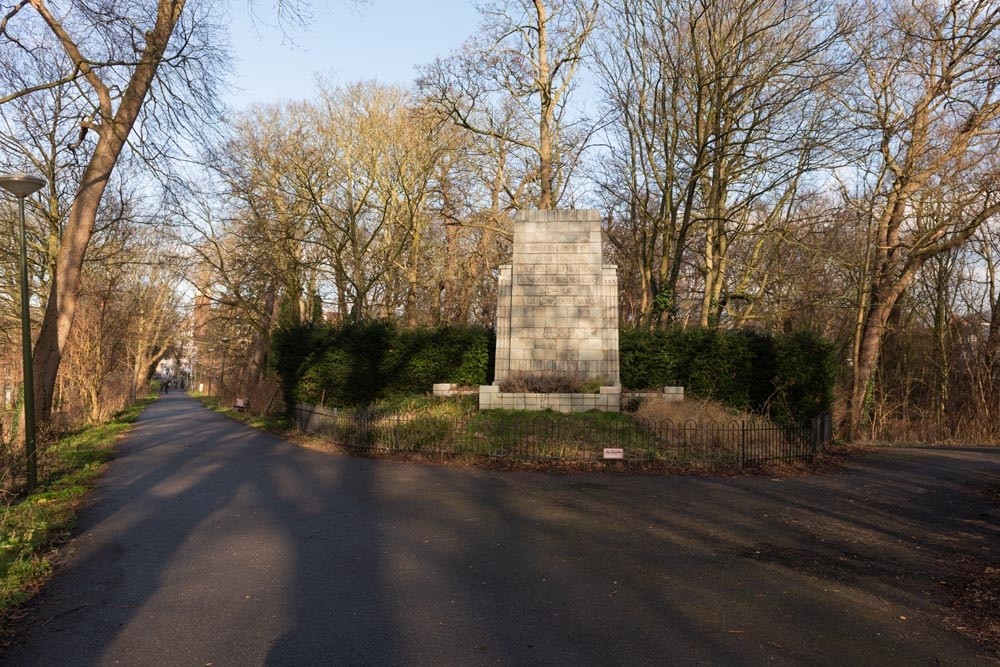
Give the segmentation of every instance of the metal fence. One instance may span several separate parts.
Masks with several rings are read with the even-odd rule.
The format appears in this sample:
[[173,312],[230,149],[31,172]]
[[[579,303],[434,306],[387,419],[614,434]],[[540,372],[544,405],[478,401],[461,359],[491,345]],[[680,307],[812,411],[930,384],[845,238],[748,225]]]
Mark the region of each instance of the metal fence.
[[780,427],[770,423],[748,421],[695,423],[652,422],[597,413],[569,416],[549,413],[526,414],[518,419],[488,411],[458,417],[419,413],[387,416],[347,413],[319,406],[296,405],[296,425],[305,432],[325,437],[338,446],[378,453],[414,453],[444,457],[471,457],[522,463],[557,463],[580,464],[620,460],[626,463],[676,466],[745,468],[772,463],[787,463],[811,459],[832,439],[832,423],[829,413],[816,418],[808,428]]

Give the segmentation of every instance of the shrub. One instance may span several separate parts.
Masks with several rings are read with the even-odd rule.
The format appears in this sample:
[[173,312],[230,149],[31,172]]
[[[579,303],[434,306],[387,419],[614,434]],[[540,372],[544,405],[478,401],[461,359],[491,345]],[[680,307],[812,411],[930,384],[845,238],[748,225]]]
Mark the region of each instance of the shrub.
[[682,385],[687,395],[721,402],[735,409],[765,413],[781,423],[804,422],[832,406],[834,380],[833,346],[814,334],[803,332],[772,336],[748,330],[728,331],[701,329],[648,332],[634,329],[622,331],[620,337],[621,378],[623,386],[636,390]]
[[468,385],[486,384],[489,380],[493,339],[488,329],[473,327],[448,327],[437,329],[400,330],[388,322],[338,325],[308,324],[280,329],[273,337],[274,366],[280,378],[286,405],[290,411],[299,402],[337,406],[362,406],[391,396],[421,394],[430,391],[434,382],[446,382]]
[[476,386],[487,383],[490,369],[492,338],[489,331],[483,328],[461,327],[446,327],[438,329],[425,329],[403,330],[398,333],[384,362],[382,372],[387,381],[384,394],[417,394],[429,391],[434,383],[445,382],[469,386]]
[[592,387],[592,383],[581,373],[568,372],[564,373],[551,373],[547,374],[522,372],[520,373],[513,373],[499,383],[499,387],[502,392],[531,393],[596,393],[597,390]]
[[[804,422],[832,406],[834,380],[833,345],[812,333],[804,332],[771,336],[747,330],[727,331],[700,329],[647,332],[628,328],[620,332],[620,371],[623,386],[636,390],[675,385],[684,386],[688,396],[716,400],[736,409],[768,414],[779,423]],[[297,402],[346,407],[363,406],[385,398],[429,393],[434,382],[449,382],[473,387],[492,381],[494,334],[487,329],[476,327],[446,327],[435,329],[399,329],[386,322],[342,325],[308,324],[284,328],[275,332],[273,362],[281,380],[286,405],[290,411]],[[505,391],[575,393],[593,391],[581,378],[565,377],[514,377],[502,387]]]
[[671,336],[677,333],[673,331],[648,331],[636,329],[624,329],[620,331],[619,341],[620,375],[624,386],[634,389],[676,385],[678,374],[676,349],[671,340]]
[[775,340],[775,368],[774,377],[775,395],[770,412],[775,419],[783,423],[797,422],[803,425],[816,415],[830,410],[833,402],[836,378],[835,351],[833,343],[807,332],[798,332],[779,336]]

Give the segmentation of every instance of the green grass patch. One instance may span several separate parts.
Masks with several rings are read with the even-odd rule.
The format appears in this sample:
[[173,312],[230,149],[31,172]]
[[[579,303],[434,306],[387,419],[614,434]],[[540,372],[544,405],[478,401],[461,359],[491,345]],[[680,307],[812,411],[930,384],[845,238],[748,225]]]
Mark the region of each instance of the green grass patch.
[[463,447],[455,439],[461,435],[463,426],[476,412],[476,397],[455,397],[411,396],[388,399],[359,410],[342,410],[337,422],[335,442],[346,446],[372,449],[383,452],[437,453],[462,453]]
[[103,468],[103,464],[112,457],[114,445],[119,436],[126,432],[142,410],[153,399],[144,399],[132,407],[116,415],[107,423],[77,430],[66,435],[41,451],[41,467],[44,475],[32,495],[14,499],[0,510],[0,614],[30,598],[40,583],[51,571],[50,552],[55,543],[66,536],[73,527],[81,500]]
[[399,396],[380,401],[366,409],[367,414],[377,416],[413,416],[447,418],[458,418],[467,417],[478,412],[478,396],[474,395],[447,397],[421,396]]
[[[246,416],[246,424],[254,428],[279,433],[285,432],[291,428],[292,424],[285,415],[269,414],[265,415],[254,415]],[[231,411],[233,415],[243,417],[248,413],[239,413]]]
[[[796,462],[813,456],[809,439],[798,429],[783,429],[775,425],[751,419],[733,419],[726,413],[722,421],[674,415],[660,419],[638,418],[635,414],[597,411],[569,413],[523,410],[477,410],[477,395],[440,398],[425,396],[388,399],[360,408],[318,409],[299,416],[312,437],[348,451],[365,455],[431,455],[458,461],[488,460],[491,464],[566,467],[607,463],[615,467],[625,464],[664,469],[730,470],[781,462]],[[648,417],[660,416],[654,411]]]
[[628,414],[596,411],[567,413],[553,411],[501,410],[477,411],[475,396],[458,398],[421,397],[370,406],[360,410],[339,410],[337,414],[312,417],[312,432],[336,445],[377,454],[430,454],[469,459],[481,458],[521,465],[568,465],[604,462],[607,450],[621,450],[618,456],[628,462],[646,465],[731,468],[743,466],[744,462],[803,455],[801,443],[784,441],[783,434],[737,423],[653,423]]
[[316,426],[318,432],[338,445],[376,452],[424,453],[502,459],[513,462],[584,462],[602,460],[605,448],[624,448],[629,459],[650,460],[657,458],[654,436],[636,425],[626,414],[594,411],[569,414],[551,411],[477,410],[477,396],[458,397],[412,397],[380,402],[361,410],[340,410],[338,415],[320,419]]
[[637,458],[649,458],[654,447],[653,438],[636,429],[629,416],[618,413],[594,411],[567,414],[549,410],[538,412],[511,410],[489,410],[476,413],[466,425],[462,439],[469,447],[470,452],[514,459],[582,461],[602,459],[604,448],[626,448],[633,457],[639,449],[644,455]]

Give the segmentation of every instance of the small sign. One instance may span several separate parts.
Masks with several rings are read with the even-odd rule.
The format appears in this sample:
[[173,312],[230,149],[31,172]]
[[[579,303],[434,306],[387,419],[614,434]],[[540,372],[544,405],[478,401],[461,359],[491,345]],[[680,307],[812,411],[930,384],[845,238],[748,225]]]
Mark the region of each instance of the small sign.
[[624,448],[604,448],[603,453],[603,459],[615,459],[624,460]]

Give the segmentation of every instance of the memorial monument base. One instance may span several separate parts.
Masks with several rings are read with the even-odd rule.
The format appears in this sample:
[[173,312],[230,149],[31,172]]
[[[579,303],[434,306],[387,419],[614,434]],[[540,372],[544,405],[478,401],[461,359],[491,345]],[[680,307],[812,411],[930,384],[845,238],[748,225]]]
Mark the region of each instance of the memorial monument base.
[[501,392],[498,385],[484,385],[479,387],[479,409],[540,410],[549,409],[558,412],[566,413],[585,412],[593,410],[608,412],[620,412],[621,396],[621,386],[600,387],[599,393],[541,393],[519,392]]

